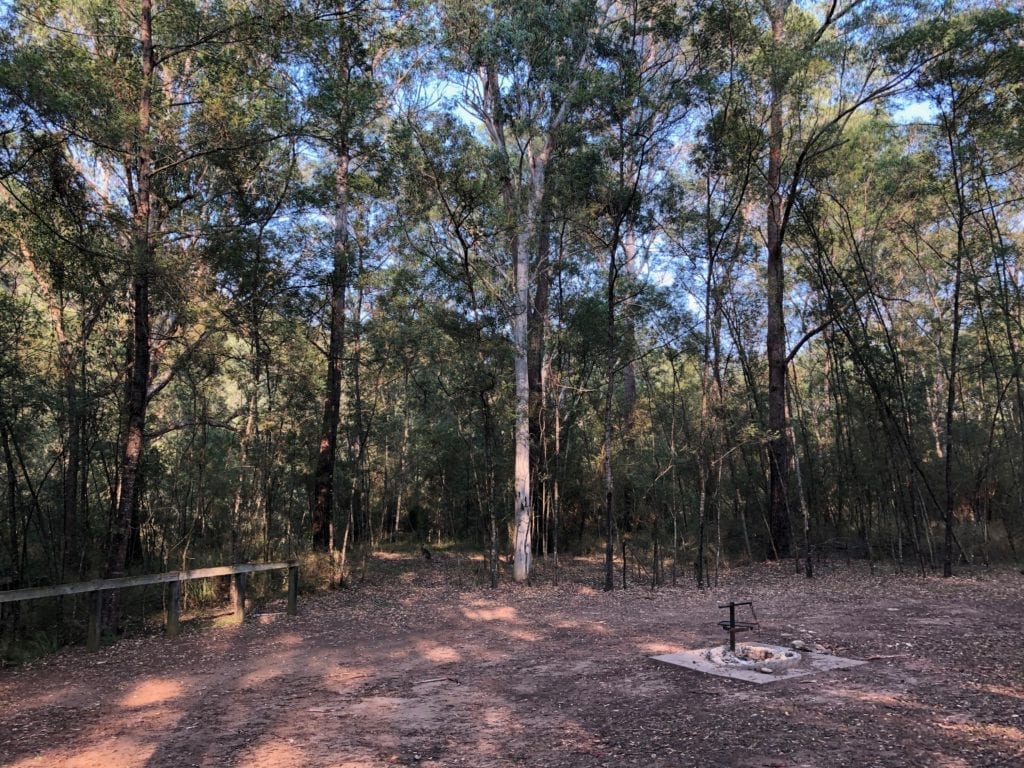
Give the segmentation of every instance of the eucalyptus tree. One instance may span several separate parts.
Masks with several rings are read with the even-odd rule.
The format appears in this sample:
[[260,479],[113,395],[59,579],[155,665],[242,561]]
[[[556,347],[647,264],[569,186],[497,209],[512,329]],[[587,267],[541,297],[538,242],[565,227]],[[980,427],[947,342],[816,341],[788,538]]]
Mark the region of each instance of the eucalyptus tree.
[[591,0],[560,0],[556,3],[506,2],[479,3],[456,0],[442,4],[442,13],[449,77],[462,89],[461,108],[476,119],[485,132],[499,167],[499,185],[510,269],[511,333],[514,353],[515,427],[513,580],[524,581],[529,577],[532,553],[532,521],[529,412],[529,314],[533,256],[536,252],[549,167],[562,135],[577,112],[580,88],[591,58],[594,31],[601,18]]
[[[126,563],[129,530],[136,500],[136,483],[142,450],[151,362],[150,286],[154,264],[154,230],[158,222],[153,210],[152,176],[154,167],[152,116],[157,58],[154,51],[152,3],[143,0],[137,18],[97,4],[74,9],[31,4],[16,5],[17,41],[8,69],[7,92],[21,110],[25,131],[46,131],[60,144],[67,143],[80,158],[100,154],[107,163],[95,184],[94,193],[100,200],[119,195],[110,204],[124,223],[122,242],[130,276],[132,332],[129,337],[129,372],[125,402],[126,426],[107,569],[108,575],[122,575]],[[115,190],[108,189],[108,174],[116,175]],[[120,35],[105,34],[116,28]]]
[[[721,544],[721,509],[726,467],[733,483],[734,506],[741,523],[746,550],[750,553],[745,507],[759,495],[760,488],[746,490],[745,474],[758,479],[765,464],[752,451],[765,419],[763,400],[758,380],[764,375],[751,331],[761,325],[750,304],[757,279],[756,221],[751,215],[762,175],[763,125],[757,121],[758,79],[750,74],[758,54],[760,31],[734,4],[714,4],[695,13],[690,42],[700,63],[692,92],[692,144],[685,168],[668,195],[671,220],[668,229],[678,260],[678,283],[686,295],[681,300],[699,307],[699,329],[694,334],[695,366],[698,372],[699,400],[695,405],[690,440],[695,459],[694,476],[697,525],[696,579],[699,587],[708,584],[709,513],[714,509],[717,537]],[[738,364],[744,386],[736,393],[729,391],[735,379],[731,367]],[[752,458],[756,468],[745,472],[741,464]]]
[[[2,514],[4,521],[0,530],[0,567],[7,576],[9,589],[24,586],[39,569],[38,561],[42,559],[50,574],[57,577],[60,569],[59,553],[50,551],[41,558],[31,539],[31,529],[53,530],[52,521],[40,519],[44,511],[39,500],[39,475],[28,468],[34,465],[29,449],[40,442],[45,444],[50,436],[38,428],[46,411],[48,371],[40,367],[29,352],[34,347],[43,346],[46,330],[42,317],[29,298],[9,289],[13,281],[5,269],[5,289],[0,295],[0,447],[2,451],[4,500]],[[6,253],[8,242],[6,232],[1,232],[0,242]],[[57,531],[52,547],[59,546],[60,534],[67,531]],[[12,611],[12,625],[17,624],[18,614]]]
[[[701,328],[699,335],[699,400],[693,447],[697,454],[696,484],[698,533],[696,578],[699,586],[706,585],[706,525],[709,509],[719,507],[724,467],[729,467],[737,496],[740,492],[736,455],[736,441],[749,440],[750,425],[764,423],[760,396],[742,398],[750,404],[747,408],[728,408],[730,367],[734,358],[739,358],[745,379],[752,380],[759,374],[748,361],[748,341],[737,328],[745,297],[740,288],[744,279],[749,280],[757,260],[754,233],[743,215],[755,182],[757,150],[761,137],[737,115],[737,106],[744,101],[744,84],[728,81],[722,87],[709,89],[701,99],[700,109],[704,120],[691,160],[693,172],[681,189],[683,211],[677,215],[669,231],[685,259],[680,268],[689,298],[700,308]],[[749,555],[749,536],[746,532],[746,516],[741,511],[740,518]]]

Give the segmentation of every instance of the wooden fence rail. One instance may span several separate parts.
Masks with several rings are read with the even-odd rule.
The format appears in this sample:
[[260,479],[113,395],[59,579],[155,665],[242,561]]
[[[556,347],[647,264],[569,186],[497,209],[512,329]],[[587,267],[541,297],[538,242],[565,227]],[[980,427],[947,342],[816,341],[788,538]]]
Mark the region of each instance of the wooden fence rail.
[[294,616],[297,612],[298,566],[296,561],[285,562],[231,565],[145,575],[96,580],[43,587],[37,587],[0,591],[0,604],[78,594],[91,594],[87,648],[91,651],[98,650],[100,642],[102,599],[103,592],[123,588],[170,583],[170,593],[167,614],[166,631],[169,636],[177,636],[180,632],[181,583],[192,580],[224,576],[231,576],[231,602],[235,619],[240,622],[244,619],[246,578],[248,574],[276,570],[288,570],[287,613]]

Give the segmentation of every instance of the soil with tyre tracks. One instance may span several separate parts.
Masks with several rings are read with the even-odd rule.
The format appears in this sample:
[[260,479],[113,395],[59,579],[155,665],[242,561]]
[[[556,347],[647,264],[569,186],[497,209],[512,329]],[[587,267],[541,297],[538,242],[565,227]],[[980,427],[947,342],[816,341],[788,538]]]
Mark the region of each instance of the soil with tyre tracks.
[[[601,591],[600,563],[581,559],[563,566],[556,586],[551,567],[539,562],[534,585],[485,588],[479,563],[455,554],[437,553],[430,560],[384,553],[373,557],[359,586],[300,599],[300,616],[191,631],[174,640],[157,636],[123,640],[91,655],[78,648],[17,668],[0,670],[0,765],[15,768],[175,768],[224,766],[250,768],[412,766],[543,766],[574,768],[587,766],[898,767],[1024,767],[1024,576],[1012,569],[966,572],[950,579],[893,575],[891,567],[838,564],[809,581],[793,573],[792,563],[725,570],[714,589],[699,591],[690,586]],[[752,598],[761,624],[760,641],[784,645],[797,638],[870,663],[854,668],[760,686],[654,663],[649,656],[723,643],[718,602]]]

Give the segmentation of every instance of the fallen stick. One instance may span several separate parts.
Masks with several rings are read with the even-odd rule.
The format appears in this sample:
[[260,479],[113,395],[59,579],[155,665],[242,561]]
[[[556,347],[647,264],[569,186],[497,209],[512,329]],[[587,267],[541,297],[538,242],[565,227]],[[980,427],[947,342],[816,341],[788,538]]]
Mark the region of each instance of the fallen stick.
[[867,657],[866,661],[882,660],[900,658],[908,658],[910,654],[894,654],[890,655],[876,655]]

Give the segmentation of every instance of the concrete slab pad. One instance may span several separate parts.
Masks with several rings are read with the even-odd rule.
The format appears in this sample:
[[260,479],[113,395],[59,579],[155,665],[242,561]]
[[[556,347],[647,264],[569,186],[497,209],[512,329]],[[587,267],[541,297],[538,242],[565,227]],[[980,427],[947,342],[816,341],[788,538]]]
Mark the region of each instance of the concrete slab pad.
[[868,662],[861,660],[805,651],[799,652],[799,658],[792,658],[792,649],[759,643],[754,645],[788,657],[784,664],[753,662],[725,661],[730,658],[727,646],[718,646],[650,657],[656,661],[708,674],[742,680],[758,684],[765,684],[837,669],[853,668]]

